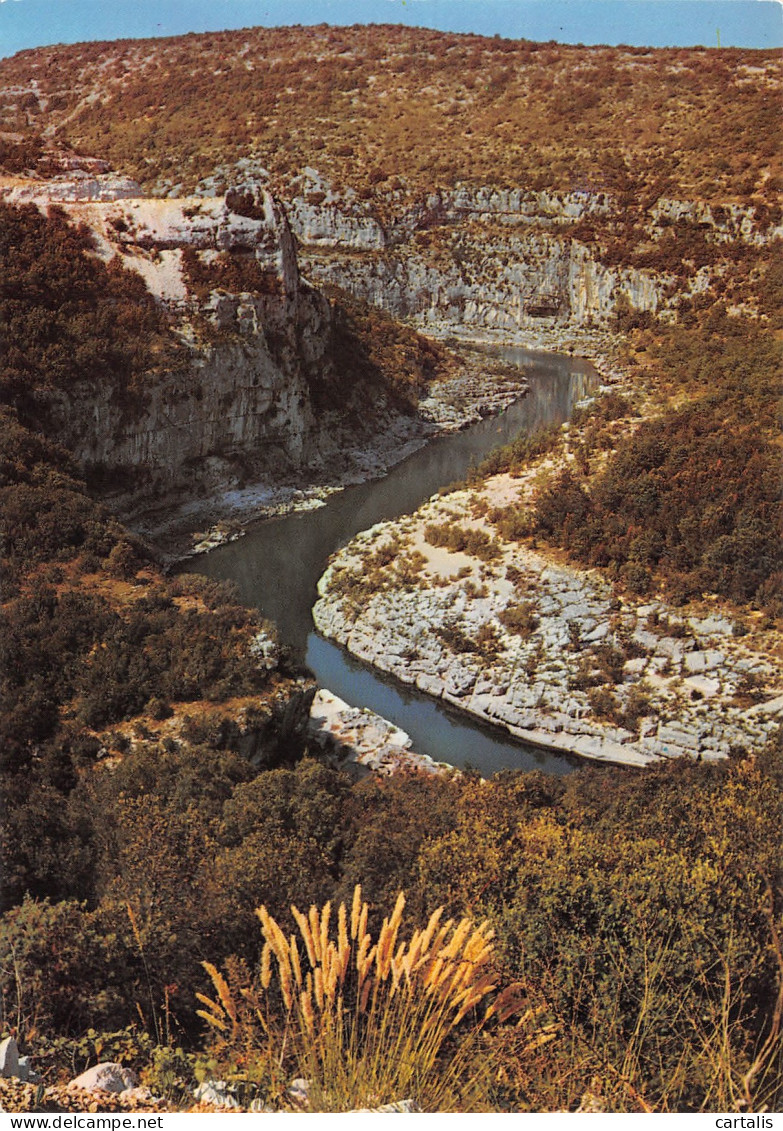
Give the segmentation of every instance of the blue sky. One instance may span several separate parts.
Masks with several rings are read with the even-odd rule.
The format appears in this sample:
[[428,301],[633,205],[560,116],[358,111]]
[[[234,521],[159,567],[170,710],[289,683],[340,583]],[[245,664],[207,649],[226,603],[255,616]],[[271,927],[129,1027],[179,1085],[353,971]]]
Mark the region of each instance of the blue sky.
[[778,0],[0,0],[0,57],[27,47],[87,40],[168,35],[260,25],[303,24],[402,23],[454,31],[471,31],[483,34],[574,43],[623,43],[642,46],[695,45],[722,46],[783,47],[783,4]]

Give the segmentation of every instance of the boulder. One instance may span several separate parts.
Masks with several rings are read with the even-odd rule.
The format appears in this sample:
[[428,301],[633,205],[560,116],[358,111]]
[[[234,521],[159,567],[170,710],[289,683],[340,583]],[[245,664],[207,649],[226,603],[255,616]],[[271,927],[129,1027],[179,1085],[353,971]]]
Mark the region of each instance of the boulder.
[[21,1079],[20,1072],[20,1067],[17,1043],[13,1037],[9,1037],[0,1042],[0,1077]]
[[435,697],[439,697],[443,689],[443,682],[440,678],[421,672],[417,677],[415,682],[418,689]]
[[286,1090],[286,1094],[292,1103],[301,1108],[308,1107],[310,1096],[311,1084],[309,1080],[300,1077],[293,1079]]
[[228,1084],[223,1080],[205,1079],[194,1091],[194,1097],[200,1103],[210,1105],[214,1107],[238,1110],[240,1106],[238,1101],[232,1093]]
[[68,1088],[90,1091],[102,1091],[119,1094],[138,1087],[139,1081],[135,1073],[116,1062],[101,1062],[83,1073],[68,1084]]
[[721,635],[732,635],[733,631],[733,624],[725,618],[718,615],[711,615],[705,618],[688,617],[688,622],[693,630],[700,636]]
[[610,634],[610,625],[607,623],[600,623],[597,627],[590,632],[584,634],[582,638],[584,643],[594,643],[604,639]]
[[716,679],[698,675],[694,675],[683,680],[684,686],[693,691],[705,697],[711,697],[718,693],[720,689],[720,682]]
[[454,664],[448,671],[446,688],[446,692],[451,696],[460,698],[468,694],[473,688],[476,682],[476,673],[465,668],[458,664]]
[[19,1057],[18,1052],[18,1046],[14,1038],[9,1036],[0,1043],[0,1078],[12,1078],[28,1083],[36,1084],[40,1082],[40,1076],[32,1070],[29,1056]]

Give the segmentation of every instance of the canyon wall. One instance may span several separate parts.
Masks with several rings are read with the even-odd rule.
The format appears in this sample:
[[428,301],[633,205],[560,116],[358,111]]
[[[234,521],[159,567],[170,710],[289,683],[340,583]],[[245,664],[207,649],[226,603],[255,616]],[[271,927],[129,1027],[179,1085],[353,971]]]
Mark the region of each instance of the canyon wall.
[[[289,207],[290,224],[300,243],[300,263],[307,276],[317,282],[337,284],[427,332],[497,333],[524,339],[542,331],[610,327],[619,304],[654,313],[664,311],[677,294],[698,292],[708,281],[704,271],[682,284],[675,272],[603,262],[605,241],[611,239],[620,217],[619,204],[604,193],[558,193],[464,187],[432,193],[412,208],[390,193],[368,202],[347,191],[335,194],[313,169],[304,172],[299,194]],[[704,234],[717,245],[734,239],[755,242],[781,234],[779,229],[761,234],[752,209],[734,205],[714,210],[702,203],[662,199],[640,221],[653,249],[675,224]]]
[[136,495],[137,500],[170,494],[201,495],[262,480],[277,483],[303,476],[315,481],[350,470],[355,446],[369,443],[379,433],[403,437],[417,427],[408,414],[369,373],[361,395],[341,371],[332,307],[323,294],[300,278],[295,243],[284,209],[263,187],[245,186],[218,198],[157,199],[141,197],[139,187],[125,178],[94,174],[6,186],[5,199],[12,203],[63,207],[73,221],[88,226],[96,254],[107,261],[115,259],[142,276],[148,289],[167,310],[176,343],[176,360],[147,375],[137,387],[123,388],[107,374],[106,383],[86,382],[47,393],[48,427],[76,456],[81,466],[116,497]]
[[396,211],[393,194],[369,205],[349,193],[333,194],[310,169],[310,180],[288,209],[291,225],[299,240],[302,269],[316,282],[337,284],[397,317],[410,319],[423,331],[499,331],[513,336],[534,328],[561,326],[580,327],[608,324],[621,297],[638,310],[656,311],[663,303],[668,280],[648,271],[603,266],[592,249],[571,236],[569,229],[581,220],[606,220],[613,206],[605,194],[530,192],[484,188],[432,193],[419,204]]
[[[681,238],[683,260],[690,256],[694,235],[718,249],[731,241],[760,244],[783,235],[782,226],[766,226],[753,207],[734,204],[714,208],[704,202],[659,198],[652,208],[617,201],[603,191],[560,193],[464,186],[433,192],[411,208],[401,192],[380,193],[369,201],[348,190],[335,191],[312,169],[305,169],[287,213],[299,244],[300,268],[315,282],[336,284],[430,333],[502,334],[523,340],[550,331],[611,327],[618,305],[661,314],[684,294],[697,293],[709,283],[711,272],[697,264],[683,274],[676,255]],[[666,267],[634,267],[632,248],[641,239],[650,258],[662,260],[660,249],[667,245],[674,253]],[[607,245],[622,234],[629,214],[636,228],[628,242],[628,262],[606,253]]]
[[[57,204],[92,231],[96,254],[134,269],[170,313],[179,343],[179,363],[151,375],[141,388],[119,391],[111,380],[52,393],[48,412],[57,436],[114,491],[161,497],[169,493],[204,495],[254,482],[290,480],[336,482],[344,471],[363,467],[368,449],[387,442],[389,464],[423,425],[367,373],[364,384],[345,380],[339,348],[335,348],[334,313],[321,288],[333,284],[428,333],[542,341],[556,348],[563,331],[577,347],[585,331],[611,329],[618,305],[665,315],[669,305],[709,284],[710,267],[678,274],[626,265],[604,252],[622,220],[618,203],[604,193],[562,193],[463,187],[432,192],[415,203],[393,190],[362,198],[350,188],[335,190],[313,169],[305,169],[284,205],[257,179],[212,197],[144,198],[135,182],[90,165],[44,181],[7,179],[0,192],[11,203]],[[653,247],[679,223],[715,243],[773,238],[779,230],[761,233],[751,208],[720,208],[662,198],[644,214],[644,233]],[[234,275],[220,275],[228,263]]]

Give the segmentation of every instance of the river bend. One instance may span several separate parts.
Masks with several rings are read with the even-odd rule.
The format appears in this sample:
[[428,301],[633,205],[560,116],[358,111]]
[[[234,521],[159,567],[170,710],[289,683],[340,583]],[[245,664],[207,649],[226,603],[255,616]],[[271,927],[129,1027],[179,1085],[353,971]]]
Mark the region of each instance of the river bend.
[[532,433],[549,424],[566,422],[575,404],[597,385],[595,370],[584,360],[505,347],[495,352],[526,371],[531,391],[499,416],[481,421],[462,432],[437,437],[379,479],[349,488],[329,498],[323,507],[258,522],[241,539],[218,548],[190,562],[189,570],[236,583],[243,603],[257,607],[263,616],[277,623],[281,639],[301,657],[320,685],[356,707],[367,707],[404,729],[411,737],[414,751],[462,768],[472,766],[485,777],[504,769],[538,769],[557,774],[569,773],[577,763],[569,757],[516,742],[506,732],[476,722],[468,716],[369,667],[315,632],[310,613],[317,597],[316,586],[330,555],[362,530],[413,511],[441,488],[461,478],[491,451],[523,433]]

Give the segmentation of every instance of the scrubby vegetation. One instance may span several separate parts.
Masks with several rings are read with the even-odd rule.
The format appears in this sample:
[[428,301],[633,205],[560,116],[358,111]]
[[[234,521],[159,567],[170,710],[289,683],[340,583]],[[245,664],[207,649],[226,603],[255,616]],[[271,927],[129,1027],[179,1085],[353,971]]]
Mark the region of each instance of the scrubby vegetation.
[[141,395],[145,374],[177,367],[180,356],[161,308],[155,304],[139,275],[112,262],[107,264],[93,254],[92,233],[86,228],[73,226],[60,208],[52,207],[46,217],[33,205],[16,207],[0,202],[0,318],[3,326],[0,383],[2,402],[16,406],[23,423],[45,424],[50,406],[46,394],[54,390],[66,391],[80,381],[92,381],[111,388],[119,399]]
[[[629,213],[662,195],[718,200],[753,199],[761,208],[776,207],[781,173],[776,152],[778,57],[773,51],[585,47],[447,34],[415,27],[251,29],[169,39],[80,44],[27,51],[1,63],[4,84],[29,93],[8,97],[3,107],[3,129],[21,132],[31,145],[45,127],[54,127],[57,139],[109,160],[147,185],[182,185],[186,190],[212,174],[218,187],[236,177],[235,162],[251,152],[285,192],[306,166],[314,166],[336,185],[350,185],[369,201],[389,191],[417,194],[456,182],[617,194]],[[22,155],[13,149],[4,156],[9,168],[18,169]],[[694,256],[700,257],[704,234],[694,230]]]
[[195,248],[183,248],[182,259],[183,272],[189,292],[203,301],[215,290],[222,289],[233,293],[278,294],[280,287],[279,276],[274,272],[264,270],[253,254],[244,254],[240,251],[229,252],[223,251],[206,259]]
[[[647,379],[676,402],[630,431],[601,442],[606,428],[587,428],[578,461],[557,473],[537,494],[534,528],[563,545],[580,561],[609,568],[635,592],[646,593],[658,576],[677,601],[711,591],[741,603],[751,601],[780,616],[780,540],[783,533],[783,508],[779,432],[775,421],[781,359],[780,348],[770,329],[740,316],[729,316],[718,306],[701,326],[658,331]],[[591,473],[591,452],[609,446],[609,458]]]
[[[201,1063],[243,1085],[245,1095],[277,1096],[285,1072],[272,1076],[264,1036],[241,987],[273,995],[260,1015],[272,1026],[285,1024],[285,995],[271,976],[253,907],[263,902],[286,936],[297,927],[288,906],[348,901],[358,876],[365,879],[367,933],[377,932],[400,884],[422,923],[443,903],[449,916],[487,917],[498,935],[488,972],[492,985],[515,985],[524,1005],[525,1023],[494,1024],[476,1051],[490,1067],[469,1105],[545,1110],[576,1106],[589,1089],[611,1110],[753,1110],[779,1102],[779,906],[780,862],[775,848],[783,798],[778,751],[721,767],[670,766],[638,776],[613,769],[584,771],[566,780],[510,773],[491,782],[401,779],[350,786],[340,775],[309,762],[255,776],[234,755],[127,756],[118,779],[109,774],[78,787],[82,814],[92,813],[102,850],[99,860],[100,893],[87,903],[26,901],[5,915],[0,936],[5,1016],[31,1048],[45,1051],[54,1072],[89,1025],[115,1033],[138,1024],[137,1003],[154,1039],[165,1045],[165,1026],[197,1055],[203,1039],[192,993],[215,994],[198,961],[226,967],[236,1019],[225,999],[209,1012],[225,1026]],[[286,1054],[340,1091],[342,1076],[306,1058],[326,1056],[329,1045],[308,1040],[307,1022],[291,1031]],[[414,1040],[420,1031],[390,1015],[388,1039]],[[121,1058],[150,1069],[150,1048],[140,1039]],[[294,995],[290,1007],[306,1012],[306,1004]],[[356,1000],[344,985],[344,1009]],[[301,987],[317,995],[316,977]],[[316,1025],[324,1018],[311,995]],[[57,962],[46,956],[57,938]]]
[[435,377],[442,379],[454,369],[454,360],[444,348],[394,319],[384,312],[358,299],[337,286],[328,286],[323,289],[330,303],[334,320],[331,344],[331,356],[340,374],[341,382],[349,384],[377,380],[388,388],[398,404],[410,408],[415,406]]
[[486,531],[479,529],[471,529],[452,522],[439,524],[427,524],[424,533],[425,539],[430,544],[437,547],[444,547],[453,552],[465,552],[486,562],[496,559],[501,552],[497,543]]

